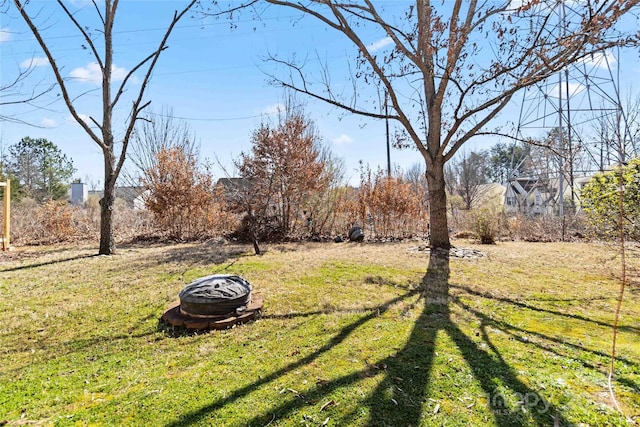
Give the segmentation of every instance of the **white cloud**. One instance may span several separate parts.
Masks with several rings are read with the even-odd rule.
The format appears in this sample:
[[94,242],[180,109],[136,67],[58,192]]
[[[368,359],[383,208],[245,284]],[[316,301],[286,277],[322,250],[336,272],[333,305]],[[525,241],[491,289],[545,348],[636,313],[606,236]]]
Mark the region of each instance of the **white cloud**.
[[274,114],[278,114],[284,112],[286,108],[285,107],[282,103],[277,103],[272,105],[271,105],[263,109],[263,114],[269,115]]
[[350,135],[345,134],[341,134],[336,138],[334,138],[332,142],[337,145],[348,144],[354,142],[354,139],[349,136]]
[[49,62],[48,58],[44,57],[34,57],[23,61],[20,65],[21,68],[29,68],[36,67],[45,66],[49,64]]
[[6,27],[0,27],[0,43],[5,42],[11,40],[11,34],[10,30]]
[[[90,82],[99,85],[102,83],[102,74],[98,63],[94,62],[89,64],[85,67],[80,67],[72,70],[69,75],[83,82]],[[111,73],[112,82],[122,81],[126,76],[128,71],[124,68],[118,67],[114,63]]]
[[389,36],[374,42],[367,46],[367,50],[370,52],[375,52],[389,45],[393,44],[393,40]]
[[[569,97],[576,95],[580,93],[586,89],[586,86],[579,83],[569,82],[568,87]],[[554,98],[560,98],[560,90],[559,92],[560,85],[556,84],[547,91],[547,96]],[[562,99],[566,98],[567,94],[567,88],[564,83],[562,86]]]
[[617,61],[616,57],[613,53],[609,51],[603,52],[597,52],[586,58],[581,61],[588,66],[592,66],[603,69],[606,69],[610,67],[614,67]]
[[58,127],[58,123],[53,119],[45,117],[41,122],[41,126],[45,128],[54,128]]
[[[79,114],[80,119],[90,126],[95,126],[89,115],[83,114]],[[75,125],[79,125],[78,123],[73,116],[68,116],[66,120],[67,122]]]

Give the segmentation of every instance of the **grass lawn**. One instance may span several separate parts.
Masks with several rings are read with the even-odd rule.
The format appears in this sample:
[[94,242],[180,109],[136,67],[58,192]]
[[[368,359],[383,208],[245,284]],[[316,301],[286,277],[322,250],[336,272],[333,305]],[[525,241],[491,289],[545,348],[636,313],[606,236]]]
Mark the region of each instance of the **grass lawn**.
[[[459,240],[453,244],[482,250],[487,255],[477,259],[450,258],[450,273],[436,298],[419,290],[430,258],[413,243],[374,244],[334,243],[267,246],[264,256],[254,256],[250,247],[210,243],[144,247],[122,247],[115,256],[93,256],[97,248],[22,248],[0,256],[0,422],[10,425],[255,426],[420,426],[630,425],[614,408],[606,386],[614,312],[618,290],[619,261],[614,248],[597,244],[508,242],[486,247]],[[229,330],[195,333],[165,325],[158,319],[184,286],[196,278],[215,273],[234,273],[246,278],[266,301],[261,319]],[[640,260],[631,256],[630,284],[623,303],[614,383],[619,403],[628,417],[640,422]]]

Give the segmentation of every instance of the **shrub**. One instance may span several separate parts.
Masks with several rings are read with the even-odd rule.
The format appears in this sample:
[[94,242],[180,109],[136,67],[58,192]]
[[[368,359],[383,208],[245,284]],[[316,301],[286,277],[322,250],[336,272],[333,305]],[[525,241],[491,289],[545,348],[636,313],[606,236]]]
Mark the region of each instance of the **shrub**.
[[418,187],[400,177],[388,176],[386,172],[380,169],[374,174],[367,168],[362,168],[361,173],[361,182],[357,198],[357,217],[361,224],[367,228],[376,237],[407,237],[420,233],[426,234],[427,228],[427,210],[428,206],[424,203],[427,197]]
[[563,217],[555,215],[543,215],[531,217],[522,214],[510,217],[507,221],[507,230],[509,238],[513,240],[520,240],[532,242],[542,242],[563,241],[581,239],[585,236],[585,230],[584,215],[580,212],[573,214],[568,214]]
[[25,198],[12,205],[11,224],[11,235],[13,244],[48,244],[74,240],[77,236],[74,220],[74,208],[64,201],[58,201],[50,200],[40,204],[33,199]]
[[227,232],[234,216],[225,209],[223,197],[214,192],[211,174],[207,170],[203,171],[199,169],[195,157],[186,153],[180,146],[162,150],[157,155],[157,165],[145,171],[143,183],[148,190],[145,197],[145,204],[153,216],[153,220],[156,226],[171,238],[179,240],[192,240],[215,236]]
[[[625,234],[627,238],[636,241],[640,240],[640,159],[631,159],[627,165],[605,172],[598,174],[587,183],[582,191],[582,205],[594,233],[600,237],[619,237],[621,229]],[[620,199],[623,195],[622,204]]]
[[494,244],[499,236],[504,224],[504,213],[498,209],[482,208],[482,209],[471,211],[468,218],[469,224],[469,228],[474,232],[481,244]]

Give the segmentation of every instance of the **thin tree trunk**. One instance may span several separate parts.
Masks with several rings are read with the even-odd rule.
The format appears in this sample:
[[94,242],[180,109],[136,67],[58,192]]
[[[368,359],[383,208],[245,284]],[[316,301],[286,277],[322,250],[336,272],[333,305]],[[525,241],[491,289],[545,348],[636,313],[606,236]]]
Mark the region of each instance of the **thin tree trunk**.
[[113,208],[115,200],[115,181],[112,176],[111,179],[105,180],[104,193],[102,199],[100,200],[101,214],[100,234],[99,255],[112,255],[115,251],[115,243],[113,235]]
[[258,237],[258,229],[257,231],[258,225],[257,220],[252,208],[248,206],[247,212],[249,219],[249,230],[250,236],[254,249],[255,255],[262,255],[261,250],[259,246]]

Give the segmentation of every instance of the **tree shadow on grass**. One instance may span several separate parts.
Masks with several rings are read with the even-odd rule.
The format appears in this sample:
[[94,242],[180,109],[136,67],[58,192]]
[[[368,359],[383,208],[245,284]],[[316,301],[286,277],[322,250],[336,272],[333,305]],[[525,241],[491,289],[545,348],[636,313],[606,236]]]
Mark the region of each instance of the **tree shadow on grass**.
[[[462,331],[451,316],[450,305],[452,298],[449,294],[449,253],[444,251],[431,253],[427,274],[424,278],[425,308],[415,326],[405,346],[396,357],[385,360],[391,368],[369,399],[370,417],[368,425],[419,425],[427,415],[435,417],[438,412],[438,404],[432,401],[434,408],[429,415],[423,411],[428,398],[427,393],[433,379],[432,373],[436,346],[436,336],[440,330],[445,332],[454,343],[470,368],[475,379],[484,391],[489,406],[497,426],[513,426],[528,425],[532,421],[539,425],[565,425],[566,421],[558,409],[550,406],[538,393],[518,379],[516,370],[505,361],[496,347],[492,345],[487,335],[483,334],[482,339],[492,351],[487,351]],[[525,404],[526,413],[518,404],[511,405],[498,390],[499,385]],[[399,384],[397,378],[408,378],[412,384],[408,388],[405,379]]]
[[[463,309],[480,319],[483,325],[495,328],[510,336],[514,339],[528,345],[533,345],[545,351],[561,357],[572,357],[571,355],[565,354],[554,348],[554,344],[568,347],[574,351],[588,353],[594,356],[601,357],[606,363],[611,356],[603,350],[591,349],[579,344],[572,343],[565,339],[554,337],[538,332],[522,328],[494,318],[473,308],[467,304],[456,298],[454,302]],[[638,363],[619,355],[616,358],[616,362],[630,366],[634,366]],[[585,361],[580,361],[585,368],[598,369],[595,366]],[[544,342],[548,342],[552,345],[545,345]]]
[[[322,347],[309,355],[278,370],[273,372],[246,386],[235,391],[225,398],[214,402],[190,413],[181,415],[177,420],[167,425],[169,426],[184,426],[199,422],[202,418],[228,404],[232,404],[237,400],[246,396],[262,385],[267,384],[287,374],[312,362],[344,341],[357,329],[388,309],[395,304],[408,298],[416,294],[418,291],[411,291],[386,302],[378,307],[376,311],[373,311],[348,325],[332,338]],[[350,381],[339,381],[340,385],[336,384],[333,388],[349,385]],[[248,422],[247,425],[256,424],[260,424],[260,419],[256,422]],[[303,399],[301,404],[305,404],[305,399]]]
[[[368,363],[366,368],[332,380],[318,383],[303,394],[296,393],[294,399],[286,399],[280,404],[249,420],[245,420],[244,425],[267,425],[274,421],[290,416],[300,408],[326,400],[335,390],[354,386],[364,378],[383,375],[375,389],[363,402],[367,410],[363,412],[358,408],[336,420],[332,420],[336,425],[363,424],[362,418],[367,416],[366,426],[416,426],[429,421],[424,418],[438,413],[437,407],[425,414],[425,407],[429,405],[429,389],[434,387],[433,370],[436,353],[436,340],[438,333],[443,332],[449,336],[470,368],[473,376],[482,389],[495,424],[499,426],[544,425],[568,425],[567,421],[558,408],[548,403],[541,395],[519,379],[516,371],[503,357],[484,331],[481,337],[489,351],[483,348],[460,329],[451,315],[449,306],[453,299],[449,294],[449,253],[434,251],[430,257],[428,270],[423,280],[424,309],[416,322],[404,347],[397,352],[373,363]],[[288,373],[307,365],[345,340],[360,327],[373,319],[377,314],[371,313],[349,324],[317,351],[268,375],[234,392],[229,396],[206,405],[192,412],[182,415],[169,426],[184,426],[200,422],[225,406],[232,404],[263,386],[276,380]],[[382,305],[379,311],[384,311],[393,305],[419,292],[410,291]],[[434,422],[441,424],[444,418],[435,418]],[[452,390],[455,394],[461,390]],[[513,402],[514,398],[521,402]]]
[[[613,324],[593,319],[579,314],[562,312],[562,311],[539,307],[509,298],[496,296],[489,293],[477,291],[467,286],[450,285],[452,288],[463,291],[474,296],[495,300],[517,306],[523,309],[551,314],[557,316],[575,319],[584,322],[592,323],[595,325],[612,328]],[[618,329],[622,331],[640,333],[640,328],[627,325],[619,325]],[[592,302],[597,298],[588,298],[586,299],[548,299],[551,301],[585,301]],[[597,299],[605,299],[609,297],[601,297]]]
[[0,273],[6,272],[10,272],[23,270],[34,269],[40,267],[68,262],[96,257],[99,255],[93,254],[84,254],[70,257],[35,263],[22,265],[3,269],[0,269]]

